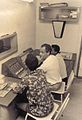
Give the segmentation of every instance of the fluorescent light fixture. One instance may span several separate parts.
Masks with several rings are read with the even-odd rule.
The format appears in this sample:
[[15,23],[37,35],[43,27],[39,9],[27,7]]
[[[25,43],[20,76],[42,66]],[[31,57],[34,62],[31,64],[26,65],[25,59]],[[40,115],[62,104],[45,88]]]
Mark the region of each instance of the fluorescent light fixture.
[[32,0],[23,0],[21,1],[29,2],[30,3],[34,1]]

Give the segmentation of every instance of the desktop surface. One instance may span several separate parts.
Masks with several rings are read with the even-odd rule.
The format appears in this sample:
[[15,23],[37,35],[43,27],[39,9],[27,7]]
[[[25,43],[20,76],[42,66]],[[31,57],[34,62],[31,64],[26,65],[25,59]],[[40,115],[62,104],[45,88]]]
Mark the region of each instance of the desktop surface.
[[[17,95],[17,94],[12,91],[14,90],[11,90],[11,87],[9,91],[6,95],[3,96],[5,97],[0,97],[0,105],[2,105],[8,107],[13,100],[14,100]],[[10,84],[11,81],[11,84],[15,82],[17,82],[17,84],[20,80],[15,78],[9,77],[5,77],[3,78],[7,84]],[[5,90],[6,92],[6,87]]]

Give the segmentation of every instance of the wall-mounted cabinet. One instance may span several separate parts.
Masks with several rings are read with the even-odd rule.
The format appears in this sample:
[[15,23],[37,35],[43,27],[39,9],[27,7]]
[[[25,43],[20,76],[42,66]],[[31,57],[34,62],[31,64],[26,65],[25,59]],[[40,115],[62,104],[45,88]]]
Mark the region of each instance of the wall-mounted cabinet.
[[77,22],[79,18],[80,12],[80,8],[79,7],[75,7],[63,6],[40,6],[39,9],[39,19],[45,21],[49,22],[54,21],[66,21],[71,22],[69,21],[73,22]]
[[0,36],[0,60],[1,60],[7,57],[12,54],[18,50],[17,36],[17,33],[15,32],[11,34],[5,34],[7,35]]

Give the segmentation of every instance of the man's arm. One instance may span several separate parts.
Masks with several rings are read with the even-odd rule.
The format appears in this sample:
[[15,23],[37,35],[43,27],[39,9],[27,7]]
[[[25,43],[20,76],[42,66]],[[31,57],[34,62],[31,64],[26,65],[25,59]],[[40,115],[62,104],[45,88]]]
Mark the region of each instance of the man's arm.
[[60,88],[62,84],[62,82],[58,82],[58,83],[51,85],[52,84],[48,84],[50,91],[57,91],[59,88],[60,90]]

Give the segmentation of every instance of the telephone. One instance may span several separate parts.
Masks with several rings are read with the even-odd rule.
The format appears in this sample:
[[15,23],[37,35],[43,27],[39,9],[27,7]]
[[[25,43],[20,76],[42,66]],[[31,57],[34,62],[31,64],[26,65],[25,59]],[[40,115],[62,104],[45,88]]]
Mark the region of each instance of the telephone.
[[30,70],[27,68],[26,67],[22,61],[21,57],[19,56],[17,57],[15,57],[10,59],[4,63],[2,65],[2,74],[9,77],[22,78],[28,74]]

